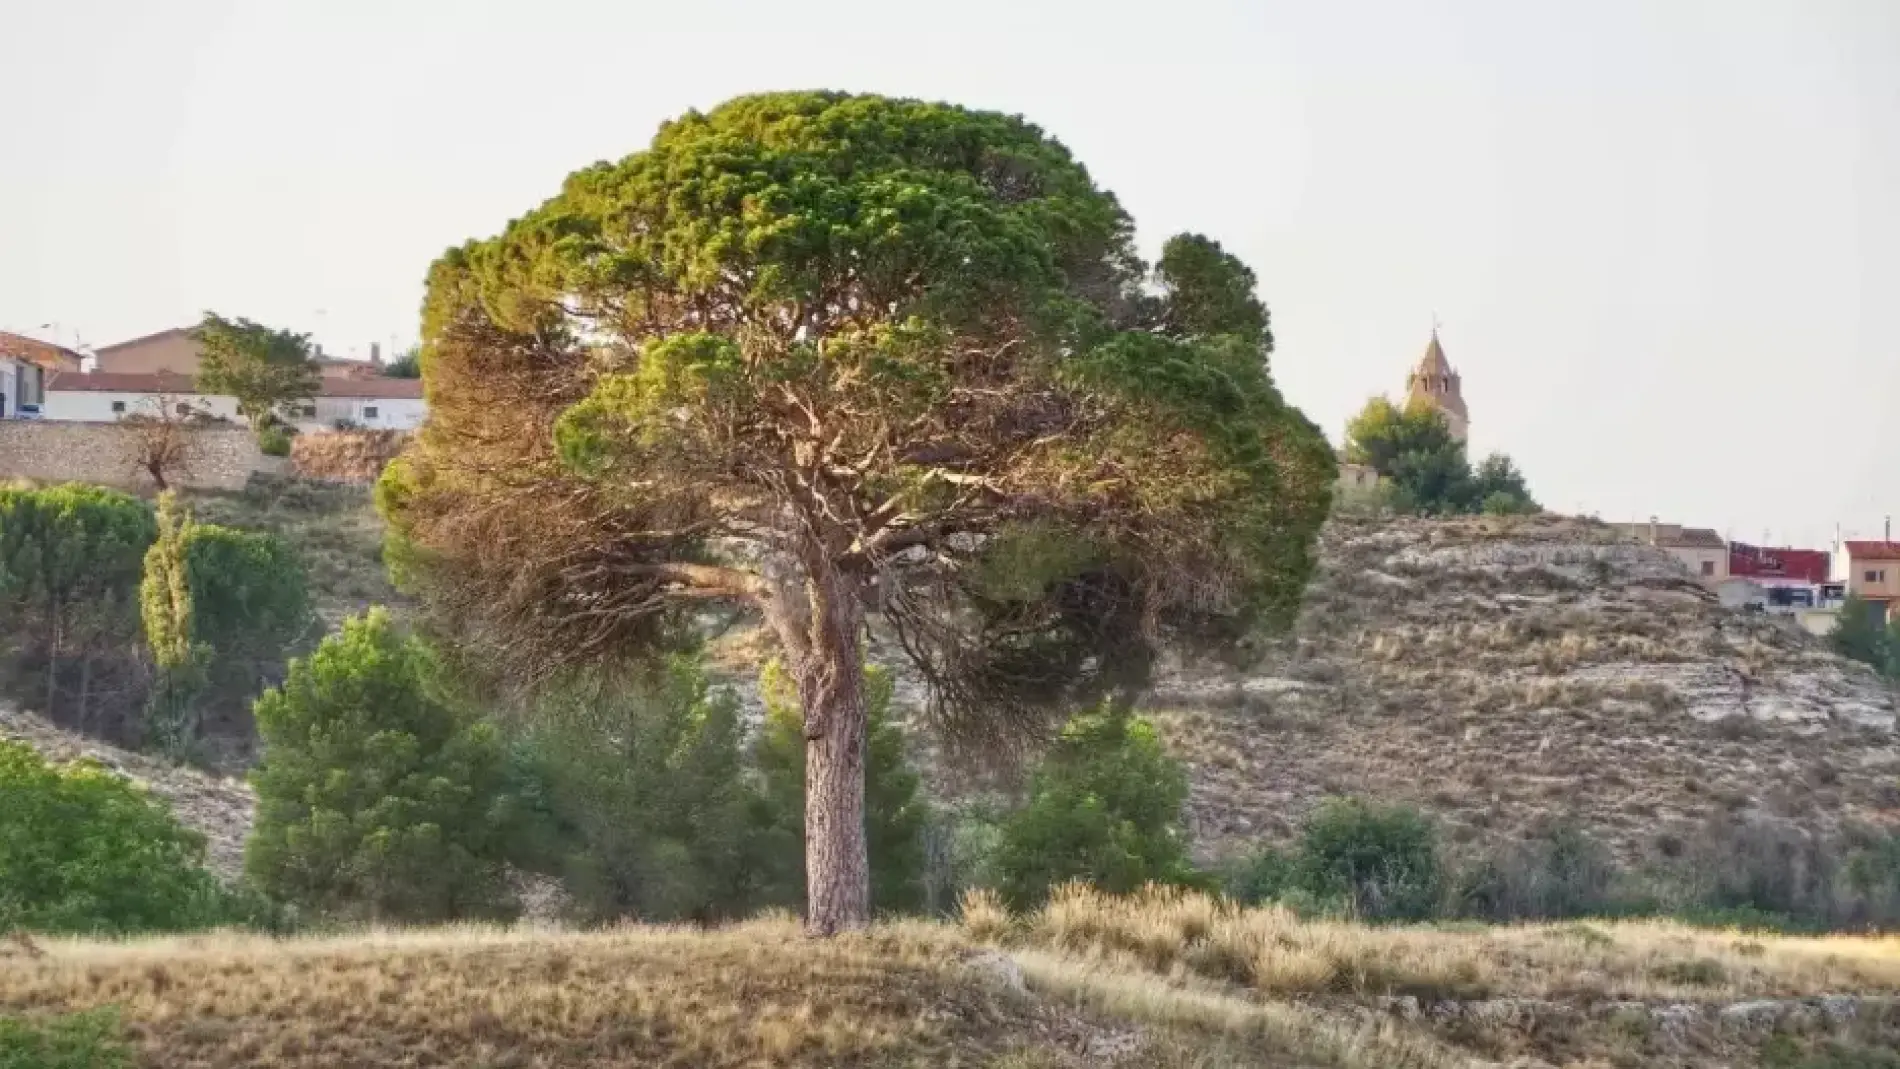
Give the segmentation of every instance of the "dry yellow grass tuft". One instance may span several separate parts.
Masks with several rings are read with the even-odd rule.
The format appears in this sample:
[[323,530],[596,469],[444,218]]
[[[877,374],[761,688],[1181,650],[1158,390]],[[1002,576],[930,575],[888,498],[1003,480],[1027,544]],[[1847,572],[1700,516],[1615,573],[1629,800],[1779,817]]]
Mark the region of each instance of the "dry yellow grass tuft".
[[464,928],[279,941],[231,935],[115,943],[45,940],[44,958],[0,970],[0,1011],[65,1011],[115,1005],[149,1064],[185,1068],[441,1065],[498,1067],[976,1065],[1034,1038],[1026,1005],[997,985],[984,985],[959,966],[965,944],[942,925],[899,924],[859,937],[810,942],[789,921],[762,921],[718,932],[636,927],[594,934]]
[[[1193,892],[1154,887],[1132,896],[1115,898],[1076,884],[1059,890],[1045,908],[1009,929],[1030,945],[1090,959],[1137,965],[1156,974],[1187,973],[1276,995],[1412,995],[1427,999],[1523,998],[1731,999],[1900,992],[1900,937],[1784,937],[1697,929],[1661,921],[1604,922],[1486,927],[1375,927],[1335,921],[1304,920],[1279,907],[1242,908]],[[981,914],[982,932],[1005,931],[993,914]]]

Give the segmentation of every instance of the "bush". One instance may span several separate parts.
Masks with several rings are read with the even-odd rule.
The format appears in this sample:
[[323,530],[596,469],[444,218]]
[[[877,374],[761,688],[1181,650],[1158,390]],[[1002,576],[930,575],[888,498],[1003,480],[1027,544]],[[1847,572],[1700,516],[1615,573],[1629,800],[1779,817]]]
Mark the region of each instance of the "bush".
[[265,455],[275,457],[287,457],[291,454],[293,431],[278,423],[272,423],[260,427],[257,432],[257,440],[260,451]]
[[1292,878],[1293,884],[1321,901],[1337,902],[1362,919],[1422,919],[1431,916],[1438,903],[1441,888],[1435,828],[1422,814],[1408,807],[1375,805],[1354,799],[1333,799],[1322,805],[1304,824]]
[[131,1064],[129,1050],[119,1037],[120,1027],[117,1015],[110,1008],[77,1013],[30,1017],[0,1017],[0,1069],[118,1069]]
[[111,935],[205,927],[224,920],[222,891],[203,866],[204,842],[135,785],[90,762],[54,767],[26,745],[0,740],[0,883],[0,932],[16,927],[43,932]]
[[1018,910],[1041,906],[1056,885],[1083,880],[1109,893],[1129,893],[1148,883],[1193,884],[1201,881],[1187,860],[1186,840],[1180,828],[1181,808],[1187,797],[1187,781],[1181,766],[1165,753],[1151,724],[1107,707],[1074,717],[1034,772],[1028,804],[1005,819],[996,864],[1001,893],[1011,907]]
[[[873,908],[882,912],[913,912],[921,908],[925,895],[925,833],[929,815],[919,793],[919,776],[907,765],[904,733],[889,719],[893,688],[889,673],[872,665],[865,671],[865,699],[868,719],[865,759],[865,822]],[[806,886],[803,830],[805,763],[803,718],[793,684],[776,661],[766,667],[761,686],[767,712],[754,757],[764,785],[756,812],[759,837],[754,852],[761,897],[766,904],[801,906]]]
[[1273,846],[1264,846],[1249,854],[1230,860],[1220,871],[1220,881],[1223,893],[1233,900],[1250,906],[1282,899],[1295,889],[1294,879],[1298,869],[1298,859],[1293,853]]
[[41,489],[0,487],[0,685],[60,722],[108,734],[129,735],[145,696],[147,673],[139,640],[136,596],[142,559],[157,534],[151,510],[134,497],[114,491],[76,484]]
[[1575,822],[1559,821],[1543,825],[1524,840],[1507,843],[1471,868],[1464,876],[1457,896],[1459,913],[1498,922],[1613,915],[1631,911],[1634,905],[1619,896],[1620,873],[1607,849]]
[[509,853],[521,867],[561,878],[581,919],[597,922],[629,916],[651,921],[729,918],[745,914],[753,896],[747,879],[752,793],[743,774],[738,704],[729,692],[711,690],[695,661],[675,659],[659,679],[629,687],[607,680],[569,681],[537,702],[512,754],[520,804]]
[[507,913],[500,866],[504,770],[501,750],[493,726],[471,722],[440,699],[431,654],[418,640],[400,633],[385,611],[377,608],[324,640],[309,659],[293,661],[284,684],[260,697],[254,709],[265,752],[253,778],[258,800],[255,827],[247,845],[246,870],[262,891],[320,914],[406,921],[436,921]]
[[249,735],[248,708],[259,692],[280,680],[289,650],[311,630],[312,616],[303,568],[285,544],[274,536],[194,523],[170,494],[161,497],[158,513],[159,537],[146,555],[140,591],[143,626],[161,677],[151,699],[146,725],[148,736],[168,753],[183,757],[196,740],[201,722],[228,732]]

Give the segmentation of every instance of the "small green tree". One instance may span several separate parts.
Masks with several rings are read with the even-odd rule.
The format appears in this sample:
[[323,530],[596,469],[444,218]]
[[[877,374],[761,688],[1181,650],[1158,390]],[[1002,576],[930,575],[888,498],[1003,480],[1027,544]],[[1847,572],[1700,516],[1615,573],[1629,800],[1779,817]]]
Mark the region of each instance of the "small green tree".
[[39,697],[40,709],[49,716],[92,730],[107,730],[113,716],[135,713],[144,697],[136,596],[142,559],[157,534],[152,511],[135,497],[99,487],[71,484],[42,489],[0,488],[0,672],[12,693]]
[[239,730],[250,703],[260,691],[280,679],[288,651],[311,630],[312,617],[304,570],[289,548],[273,535],[195,523],[172,494],[161,495],[158,513],[159,536],[146,556],[140,603],[147,639],[160,675],[148,706],[147,736],[163,750],[180,757],[190,749],[207,717],[224,730]]
[[1187,797],[1187,779],[1179,763],[1166,754],[1152,725],[1127,713],[1106,707],[1074,717],[1034,772],[1028,803],[1005,820],[996,867],[1002,878],[1001,892],[1014,909],[1040,906],[1055,885],[1080,879],[1112,893],[1128,893],[1150,882],[1183,884],[1199,881],[1187,858],[1187,842],[1180,826],[1182,807]]
[[1523,475],[1509,457],[1501,453],[1493,453],[1486,457],[1473,472],[1471,494],[1471,499],[1483,513],[1491,515],[1506,515],[1538,512],[1538,505],[1530,493]]
[[26,745],[0,739],[0,933],[16,927],[34,931],[107,935],[203,927],[222,920],[222,893],[203,865],[203,837],[182,827],[170,812],[137,786],[91,762],[55,767]]
[[265,893],[327,915],[362,916],[377,920],[438,921],[506,912],[499,861],[504,772],[499,742],[491,725],[472,722],[437,697],[432,656],[420,641],[401,632],[381,608],[347,622],[306,660],[293,661],[284,684],[260,697],[254,710],[264,745],[263,761],[252,774],[258,800],[255,825],[247,847],[246,872]]
[[657,679],[634,683],[605,679],[570,680],[538,699],[512,754],[520,804],[510,853],[523,868],[560,877],[582,918],[599,922],[628,916],[656,922],[741,917],[751,906],[746,869],[752,792],[743,774],[739,705],[729,691],[712,689],[695,659],[675,657]]
[[383,369],[383,374],[387,377],[393,378],[416,379],[421,377],[420,345],[410,347],[394,357]]
[[271,328],[244,318],[227,319],[207,310],[195,334],[201,352],[196,384],[200,392],[235,396],[239,413],[257,425],[287,404],[311,398],[320,386],[320,372],[313,358],[309,335]]
[[1466,513],[1509,514],[1536,512],[1538,508],[1520,471],[1506,455],[1494,453],[1472,469],[1464,445],[1452,433],[1442,414],[1427,403],[1412,403],[1402,409],[1382,397],[1372,399],[1347,426],[1345,455],[1348,462],[1368,465],[1391,482],[1390,501],[1400,511],[1442,515]]
[[1857,595],[1849,595],[1839,610],[1836,626],[1829,636],[1829,643],[1832,649],[1841,655],[1869,665],[1891,678],[1900,677],[1900,644],[1894,628],[1884,624],[1879,608]]
[[[889,671],[870,665],[865,671],[867,726],[864,761],[864,805],[872,904],[878,912],[914,912],[921,907],[924,891],[924,838],[929,812],[919,793],[920,779],[908,764],[903,730],[891,721],[892,680]],[[766,713],[754,758],[763,782],[753,859],[763,904],[803,906],[806,881],[804,811],[806,763],[804,722],[794,685],[779,661],[769,662],[761,680]]]
[[1303,825],[1293,883],[1321,902],[1338,902],[1365,919],[1420,919],[1430,916],[1437,904],[1441,889],[1436,830],[1422,814],[1408,807],[1376,805],[1355,799],[1333,799],[1322,805]]

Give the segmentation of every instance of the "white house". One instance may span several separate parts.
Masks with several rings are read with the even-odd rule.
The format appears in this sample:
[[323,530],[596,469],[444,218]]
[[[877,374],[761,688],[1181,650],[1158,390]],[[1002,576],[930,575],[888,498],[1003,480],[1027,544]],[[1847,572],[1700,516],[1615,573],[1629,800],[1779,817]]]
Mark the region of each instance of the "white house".
[[298,408],[290,421],[302,432],[329,430],[342,426],[368,429],[413,430],[427,417],[421,380],[391,378],[379,376],[326,376],[322,380],[318,395]]
[[[164,410],[181,416],[197,414],[241,422],[235,397],[200,393],[191,377],[167,372],[149,373],[56,374],[45,386],[44,419],[85,422],[113,422],[135,414],[154,415]],[[344,425],[376,429],[409,430],[419,426],[426,414],[420,380],[377,377],[323,377],[316,397],[294,407],[291,422],[302,432],[328,430]]]
[[238,421],[236,398],[198,393],[190,377],[170,374],[96,373],[88,374],[59,374],[46,385],[42,419],[81,422],[112,422],[134,415],[154,416],[166,411],[183,417],[198,414]]

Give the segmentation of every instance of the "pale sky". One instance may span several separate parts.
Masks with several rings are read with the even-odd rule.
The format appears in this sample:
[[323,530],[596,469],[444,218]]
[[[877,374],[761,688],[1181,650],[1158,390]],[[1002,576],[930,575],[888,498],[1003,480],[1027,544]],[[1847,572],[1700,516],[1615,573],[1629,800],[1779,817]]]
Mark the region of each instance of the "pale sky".
[[1274,318],[1280,386],[1333,436],[1371,393],[1398,390],[1437,318],[1473,415],[1473,452],[1510,452],[1549,508],[1712,526],[1737,539],[1825,545],[1837,522],[1866,535],[1900,507],[1900,10],[1897,0],[1460,0],[876,3],[590,0],[0,1],[0,39],[8,43],[0,102],[0,328],[100,345],[195,320],[204,308],[313,332],[333,352],[412,341],[425,268],[444,248],[498,228],[553,193],[570,170],[643,148],[662,119],[754,90],[828,88],[940,99],[1023,114],[1066,143],[1131,212],[1149,251],[1180,229],[1207,232],[1253,265]]

